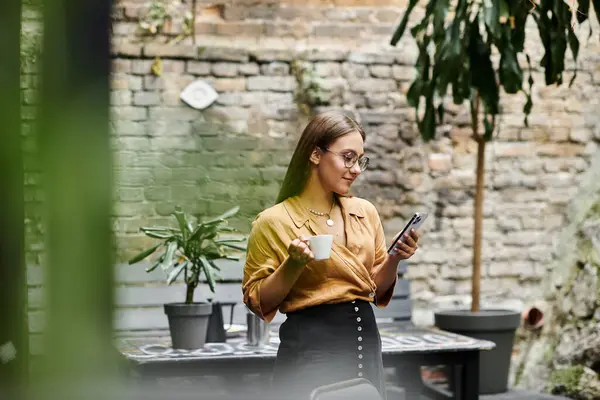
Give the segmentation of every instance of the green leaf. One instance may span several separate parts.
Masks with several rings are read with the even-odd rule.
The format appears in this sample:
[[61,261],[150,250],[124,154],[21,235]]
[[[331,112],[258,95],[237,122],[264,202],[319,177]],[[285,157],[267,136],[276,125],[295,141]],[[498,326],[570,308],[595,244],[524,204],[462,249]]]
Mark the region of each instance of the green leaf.
[[491,53],[490,49],[483,40],[480,34],[477,22],[473,22],[470,27],[470,38],[468,48],[471,83],[474,88],[478,89],[479,95],[484,103],[487,112],[494,115],[498,113],[499,101],[499,90],[491,59]]
[[528,126],[528,117],[531,111],[533,105],[532,98],[531,94],[527,93],[526,96],[526,102],[523,108],[523,111],[525,115],[525,118],[524,123],[527,128]]
[[218,270],[216,271],[221,271],[220,267],[213,261],[211,260],[209,260],[210,265],[214,268],[212,269]]
[[242,246],[229,243],[222,243],[222,245],[227,247],[243,251],[246,251],[247,249],[247,247],[246,246]]
[[493,131],[494,127],[493,126],[490,122],[487,115],[486,114],[483,120],[484,126],[484,132],[483,139],[486,141],[490,141],[492,138]]
[[579,41],[577,37],[572,29],[571,28],[568,32],[569,47],[570,47],[572,55],[573,55],[574,63],[575,65],[574,74],[569,83],[569,87],[571,87],[575,80],[577,76],[578,69],[577,65],[577,61],[579,49]]
[[156,226],[154,227],[141,227],[140,230],[143,231],[166,231],[170,232],[174,230],[173,228],[169,227]]
[[443,98],[446,94],[449,83],[456,80],[460,71],[460,64],[464,54],[460,38],[458,37],[459,33],[453,29],[451,34],[449,30],[444,40],[438,47],[435,58],[435,67],[436,75],[438,78],[436,88],[439,96]]
[[200,260],[202,265],[202,269],[206,277],[207,281],[207,282],[212,293],[216,292],[215,291],[215,282],[212,273],[212,267],[208,261],[205,256],[200,256]]
[[443,39],[446,35],[445,22],[447,14],[448,14],[449,0],[438,0],[433,13],[434,39]]
[[174,282],[184,269],[187,265],[189,261],[185,260],[174,268],[169,274],[167,280],[167,284],[169,285],[173,282]]
[[590,0],[578,0],[577,14],[576,17],[579,24],[583,23],[586,19],[587,20],[590,8]]
[[595,13],[599,23],[600,23],[600,0],[592,0],[592,5],[593,3]]
[[173,235],[169,233],[160,233],[157,231],[143,231],[143,233],[147,236],[152,238],[165,239],[169,239],[173,237]]
[[506,93],[513,94],[521,90],[522,86],[523,74],[518,62],[516,53],[510,44],[507,44],[502,50],[500,65],[500,81],[506,92]]
[[498,20],[500,24],[505,24],[508,22],[510,15],[509,6],[506,0],[496,0],[495,3],[497,3],[498,9]]
[[462,104],[465,99],[469,97],[470,87],[470,81],[468,78],[468,67],[463,66],[460,71],[456,79],[452,83],[452,88],[453,102],[456,104]]
[[159,247],[163,245],[163,243],[161,243],[157,245],[143,251],[137,255],[130,259],[128,263],[129,265],[134,264],[142,260],[155,252]]
[[419,124],[420,131],[424,141],[430,140],[435,137],[435,132],[436,126],[435,115],[436,111],[435,110],[433,96],[434,98],[434,81],[432,81],[427,89],[425,105],[425,113],[422,120]]
[[172,213],[176,218],[179,225],[180,230],[183,237],[184,241],[187,240],[188,227],[184,212],[183,211],[180,206],[176,206],[175,211]]
[[413,37],[417,39],[418,43],[422,38],[425,48],[428,42],[429,36],[428,28],[430,25],[430,21],[437,4],[438,0],[429,0],[425,10],[425,15],[420,22],[411,28],[410,32]]
[[407,9],[402,18],[400,23],[396,29],[394,33],[390,42],[391,46],[395,46],[399,41],[403,35],[407,25],[411,13],[418,2],[418,0],[410,0]]
[[531,14],[538,26],[539,33],[545,52],[540,64],[544,69],[546,86],[556,82],[556,75],[554,71],[552,54],[553,50],[552,44],[550,21],[546,12],[542,12],[539,7],[532,10]]
[[528,79],[529,91],[525,92],[526,96],[526,102],[523,108],[523,111],[525,115],[524,123],[527,128],[528,126],[528,117],[531,111],[533,106],[532,95],[532,89],[534,82],[532,71],[532,68],[530,56],[526,53],[526,58],[528,66],[529,77]]
[[198,239],[201,234],[208,228],[202,224],[199,224],[190,236],[188,240],[194,240]]
[[165,253],[165,257],[161,265],[162,270],[166,272],[166,270],[170,267],[173,262],[173,259],[178,246],[179,245],[175,242],[170,242]]
[[529,17],[529,7],[532,3],[519,1],[513,4],[514,7],[512,12],[512,16],[514,19],[514,26],[511,31],[511,42],[513,47],[517,53],[524,51],[524,44],[526,35],[525,30],[527,22],[527,18]]
[[212,229],[207,230],[202,237],[203,240],[211,240],[217,237],[218,235],[218,233],[214,226],[213,225]]
[[500,15],[499,4],[499,0],[483,0],[483,13],[485,24],[494,41],[498,42],[501,38],[501,27],[499,19]]
[[414,108],[418,108],[419,103],[419,99],[422,94],[423,90],[423,82],[420,78],[416,78],[412,83],[408,91],[406,96],[407,102],[410,106]]
[[164,258],[164,254],[160,256],[151,267],[145,269],[146,272],[151,272],[157,268],[162,262]]
[[202,240],[216,237],[220,231],[226,231],[218,224],[225,221],[223,220],[214,220],[207,223],[202,223],[197,226],[190,237],[190,240],[195,240],[201,238]]
[[437,115],[440,125],[441,123],[442,125],[445,112],[445,109],[443,101],[438,105],[437,110]]
[[235,243],[244,242],[248,239],[244,237],[240,238],[227,238],[216,240],[215,239],[215,243]]
[[218,222],[222,222],[231,217],[235,215],[239,211],[240,207],[236,206],[217,217],[212,220],[205,222],[201,223],[204,225],[213,224]]

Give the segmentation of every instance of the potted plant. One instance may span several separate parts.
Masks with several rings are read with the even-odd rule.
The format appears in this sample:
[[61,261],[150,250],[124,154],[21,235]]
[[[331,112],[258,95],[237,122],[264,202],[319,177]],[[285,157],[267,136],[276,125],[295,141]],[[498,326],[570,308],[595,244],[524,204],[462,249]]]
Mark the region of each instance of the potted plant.
[[195,222],[184,213],[178,205],[172,214],[177,222],[177,228],[157,226],[139,228],[143,233],[152,238],[161,240],[161,242],[137,255],[129,261],[130,265],[145,259],[159,250],[163,251],[145,271],[150,272],[160,267],[166,273],[166,281],[169,286],[180,277],[186,284],[185,302],[164,304],[164,309],[168,319],[173,348],[182,349],[195,349],[203,347],[206,337],[209,318],[212,312],[212,304],[203,302],[194,302],[194,293],[199,284],[203,275],[211,292],[215,293],[215,278],[219,268],[215,262],[219,259],[239,260],[239,258],[228,254],[228,249],[245,250],[239,243],[244,242],[246,238],[220,238],[221,233],[237,231],[228,225],[228,219],[238,213],[239,207],[234,208],[215,218],[205,222]]
[[[436,137],[436,125],[443,122],[449,87],[454,104],[470,103],[472,138],[477,144],[476,190],[474,208],[471,310],[440,311],[435,314],[435,325],[445,330],[494,341],[497,348],[482,354],[480,366],[480,394],[506,392],[515,329],[520,325],[520,313],[513,310],[480,310],[481,249],[485,146],[492,139],[497,115],[500,111],[500,89],[509,94],[523,92],[527,98],[524,106],[525,124],[532,107],[532,78],[530,58],[524,47],[527,22],[530,16],[537,25],[545,53],[540,63],[544,70],[546,84],[562,85],[565,66],[565,51],[570,48],[576,65],[579,47],[579,42],[572,27],[573,21],[584,22],[589,15],[590,1],[578,0],[577,11],[563,0],[519,1],[496,0],[485,2],[474,0],[459,0],[453,3],[446,0],[427,0],[423,19],[409,29],[420,51],[415,65],[417,74],[407,93],[407,102],[417,110],[418,127],[425,142]],[[390,42],[394,47],[401,38],[408,25],[409,17],[419,0],[410,0],[407,8]],[[524,73],[518,56],[524,54],[528,68],[528,89],[523,86]],[[600,20],[600,2],[594,1],[595,12]],[[494,52],[499,55],[499,63],[492,62]],[[426,108],[419,114],[421,104]]]

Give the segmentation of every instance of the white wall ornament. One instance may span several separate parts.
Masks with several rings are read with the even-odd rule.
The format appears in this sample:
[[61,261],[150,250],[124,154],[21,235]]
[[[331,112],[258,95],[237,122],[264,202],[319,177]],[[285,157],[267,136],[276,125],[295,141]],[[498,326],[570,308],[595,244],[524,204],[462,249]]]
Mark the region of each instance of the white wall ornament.
[[180,98],[188,105],[196,109],[202,110],[210,106],[218,97],[218,93],[206,82],[202,80],[196,80],[188,85],[180,94]]

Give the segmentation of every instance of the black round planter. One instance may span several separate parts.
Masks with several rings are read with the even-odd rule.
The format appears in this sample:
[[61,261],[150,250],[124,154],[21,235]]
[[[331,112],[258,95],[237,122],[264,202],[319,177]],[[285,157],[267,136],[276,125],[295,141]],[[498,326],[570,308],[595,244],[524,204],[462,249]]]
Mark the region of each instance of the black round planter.
[[209,303],[193,303],[191,304],[179,303],[164,304],[164,311],[168,318],[173,348],[190,350],[202,348],[206,342],[207,330],[209,319],[212,312],[212,305]]
[[443,330],[475,338],[494,342],[496,346],[492,351],[481,351],[480,356],[479,389],[479,394],[493,394],[506,392],[508,387],[508,379],[515,332],[520,324],[520,313],[508,310],[482,310],[478,312],[472,312],[468,310],[449,310],[435,312],[435,325]]

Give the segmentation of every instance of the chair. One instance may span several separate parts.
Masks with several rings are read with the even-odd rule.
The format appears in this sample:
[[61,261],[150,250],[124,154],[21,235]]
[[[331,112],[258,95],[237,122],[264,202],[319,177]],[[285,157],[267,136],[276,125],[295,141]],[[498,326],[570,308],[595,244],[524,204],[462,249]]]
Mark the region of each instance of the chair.
[[363,378],[358,378],[344,381],[318,387],[313,390],[310,397],[310,400],[382,400],[382,398],[375,386],[373,385],[367,380]]
[[395,323],[406,324],[406,326],[412,326],[412,300],[410,296],[410,281],[404,278],[404,274],[407,274],[408,265],[408,261],[399,261],[397,273],[398,277],[390,303],[384,309],[373,307],[374,311],[375,317],[379,319],[392,319]]
[[388,384],[386,386],[386,392],[387,400],[406,400],[406,393],[404,389],[397,386],[396,386]]

